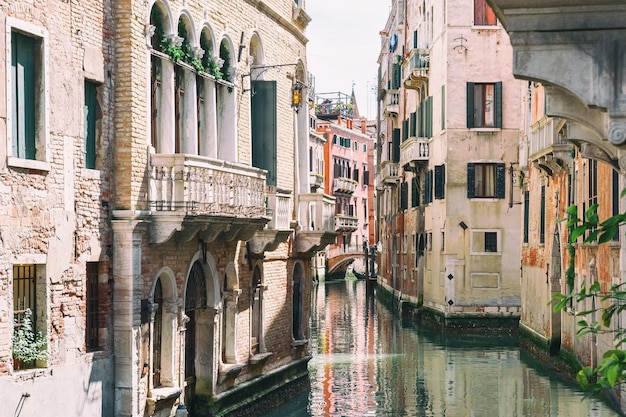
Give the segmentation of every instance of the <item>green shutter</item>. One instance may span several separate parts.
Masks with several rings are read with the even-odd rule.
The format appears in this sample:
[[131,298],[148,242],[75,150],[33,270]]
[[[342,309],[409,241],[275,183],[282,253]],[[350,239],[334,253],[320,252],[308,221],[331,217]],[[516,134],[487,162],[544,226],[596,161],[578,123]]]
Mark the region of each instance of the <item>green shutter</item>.
[[446,108],[445,101],[446,103],[445,89],[445,85],[442,85],[441,90],[441,129],[444,130],[446,126]]
[[413,48],[418,48],[418,32],[416,29],[413,33]]
[[423,101],[421,101],[419,107],[418,106],[419,119],[417,125],[418,133],[418,137],[425,137],[424,120],[424,113],[425,105]]
[[401,133],[399,128],[394,128],[393,131],[393,150],[392,161],[396,163],[398,163],[400,159],[400,137]]
[[524,216],[523,243],[528,243],[529,241],[529,191],[527,190],[525,191],[524,192]]
[[392,82],[391,89],[398,89],[400,88],[401,78],[401,69],[399,64],[395,62],[392,66]]
[[84,122],[85,126],[84,141],[84,146],[85,168],[92,169],[96,169],[96,117],[97,105],[96,86],[92,83],[85,80],[84,87]]
[[474,83],[468,81],[466,91],[467,89],[467,104],[466,102],[467,108],[467,127],[470,128],[476,127],[474,125]]
[[404,182],[401,184],[400,203],[400,210],[402,211],[407,210],[408,206],[408,183]]
[[432,138],[433,132],[433,128],[432,130],[433,125],[432,121],[433,117],[432,106],[432,96],[429,96],[426,101],[426,137],[428,138]]
[[417,125],[417,114],[416,112],[412,112],[410,115],[410,136],[412,137],[416,137],[417,128],[416,123]]
[[445,165],[437,165],[434,172],[435,178],[434,190],[435,196],[434,194],[435,199],[443,199],[445,191]]
[[404,119],[402,123],[402,138],[403,142],[407,140],[409,136],[409,121],[408,119]]
[[12,86],[12,139],[13,155],[19,158],[30,159],[35,159],[35,135],[36,131],[35,126],[36,121],[35,112],[36,89],[35,68],[35,54],[36,40],[18,33],[11,32],[12,52],[11,82]]
[[268,185],[276,185],[277,173],[277,123],[276,100],[276,81],[254,81],[251,86],[254,93],[251,100],[252,136],[252,165],[259,168],[267,170],[267,177],[266,181]]
[[495,119],[495,127],[502,128],[502,82],[496,82],[495,85],[495,112],[496,110]]
[[505,198],[505,163],[497,163],[496,166],[495,178],[496,184],[496,198],[501,199]]
[[473,163],[468,163],[467,166],[467,197],[470,198],[474,198],[475,178],[475,164]]
[[417,182],[418,184],[418,177],[414,175],[411,181],[411,203],[412,207],[417,207],[419,204],[419,200],[418,187]]

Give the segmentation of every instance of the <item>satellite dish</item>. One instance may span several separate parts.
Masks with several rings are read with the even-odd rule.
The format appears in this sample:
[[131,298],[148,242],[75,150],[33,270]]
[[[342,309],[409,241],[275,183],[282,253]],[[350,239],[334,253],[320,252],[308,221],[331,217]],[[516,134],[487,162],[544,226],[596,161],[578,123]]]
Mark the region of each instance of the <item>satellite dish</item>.
[[391,52],[394,52],[396,50],[398,42],[398,38],[397,34],[393,34],[390,40],[389,48]]

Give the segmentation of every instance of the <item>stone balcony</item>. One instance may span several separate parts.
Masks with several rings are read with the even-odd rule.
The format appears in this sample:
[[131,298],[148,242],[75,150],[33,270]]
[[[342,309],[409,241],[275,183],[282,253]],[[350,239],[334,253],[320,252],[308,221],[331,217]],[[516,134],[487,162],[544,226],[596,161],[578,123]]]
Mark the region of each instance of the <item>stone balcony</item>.
[[571,152],[573,148],[573,144],[567,141],[563,122],[559,123],[559,119],[544,117],[532,125],[528,144],[529,148],[529,161],[534,164],[546,174],[551,176],[554,173],[564,169],[566,164],[571,164],[572,159]]
[[429,144],[430,140],[426,138],[410,137],[401,144],[400,151],[400,160],[399,164],[404,167],[410,165],[414,162],[428,162],[430,154],[429,153]]
[[316,189],[321,188],[324,186],[324,178],[323,174],[311,173],[310,176],[310,186],[312,189]]
[[315,252],[323,249],[328,245],[334,243],[337,235],[335,231],[335,198],[329,195],[318,193],[298,194],[298,212],[299,226],[296,233],[296,252],[310,255]]
[[335,222],[336,224],[336,230],[339,232],[352,232],[358,229],[358,217],[342,214],[337,214]]
[[403,73],[405,74],[404,83],[405,88],[412,89],[420,89],[425,87],[429,77],[429,64],[430,56],[428,50],[415,48],[410,51],[410,52],[407,58],[405,59],[403,67]]
[[337,192],[349,194],[353,194],[356,190],[357,182],[349,178],[341,177],[333,179],[333,192]]
[[291,191],[280,190],[275,187],[268,187],[266,193],[267,209],[267,213],[270,219],[267,225],[262,230],[258,230],[249,241],[249,248],[252,253],[260,255],[266,251],[272,251],[276,249],[279,244],[287,241],[292,232],[291,216],[292,210],[292,198]]
[[399,99],[400,97],[398,89],[391,89],[386,92],[384,99],[384,117],[394,117],[398,115],[399,109]]
[[152,243],[163,243],[174,237],[180,241],[188,241],[197,236],[205,242],[210,242],[217,239],[228,240],[248,240],[271,220],[266,207],[265,170],[244,165],[201,156],[184,154],[152,154],[150,158],[149,198],[151,223],[150,235]]
[[380,177],[380,182],[383,184],[387,184],[391,185],[399,183],[400,179],[398,165],[398,163],[390,161],[385,161],[381,164],[379,173]]

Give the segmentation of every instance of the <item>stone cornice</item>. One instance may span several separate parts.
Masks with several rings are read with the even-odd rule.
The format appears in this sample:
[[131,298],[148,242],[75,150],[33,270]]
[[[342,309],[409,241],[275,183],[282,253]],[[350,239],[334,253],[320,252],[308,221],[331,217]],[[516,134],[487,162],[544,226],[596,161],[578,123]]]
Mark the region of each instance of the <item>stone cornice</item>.
[[294,25],[278,13],[263,1],[261,0],[245,0],[248,4],[256,8],[260,12],[266,15],[284,29],[290,33],[304,45],[309,41],[304,34]]

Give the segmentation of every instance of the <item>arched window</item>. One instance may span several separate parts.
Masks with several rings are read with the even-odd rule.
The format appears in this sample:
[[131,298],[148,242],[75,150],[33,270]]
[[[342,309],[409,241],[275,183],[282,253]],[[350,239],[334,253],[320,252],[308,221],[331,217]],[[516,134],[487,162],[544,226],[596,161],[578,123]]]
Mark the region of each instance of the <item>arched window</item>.
[[199,261],[196,261],[193,265],[189,277],[185,294],[185,313],[189,320],[186,327],[185,340],[185,379],[193,378],[195,374],[196,340],[196,311],[207,307],[206,284],[203,269]]
[[264,350],[262,312],[262,302],[263,292],[261,282],[261,272],[258,266],[254,269],[251,292],[251,330],[250,334],[251,336],[250,345],[252,354],[262,353]]
[[154,291],[153,301],[156,305],[156,309],[154,313],[153,332],[153,345],[152,349],[153,365],[153,387],[157,387],[161,386],[162,341],[163,329],[163,292],[160,277],[156,283]]

